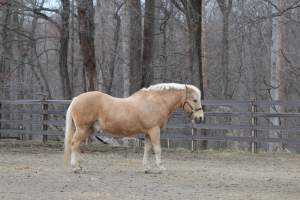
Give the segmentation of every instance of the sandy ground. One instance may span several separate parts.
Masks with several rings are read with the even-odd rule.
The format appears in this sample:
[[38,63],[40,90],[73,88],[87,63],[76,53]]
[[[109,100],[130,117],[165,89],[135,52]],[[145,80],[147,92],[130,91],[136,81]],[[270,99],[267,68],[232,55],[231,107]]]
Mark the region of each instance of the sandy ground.
[[61,147],[54,147],[35,145],[5,145],[0,145],[0,200],[7,200],[48,200],[52,199],[85,200],[93,199],[102,200],[130,200],[134,199],[159,200],[210,200],[214,199],[231,200],[239,199],[244,200],[262,199],[267,200],[300,200],[300,155],[272,154],[265,154],[253,155],[246,153],[235,153],[229,152],[225,153],[207,152],[192,153],[180,151],[163,151],[163,160],[168,170],[160,174],[155,172],[150,174],[144,174],[141,166],[142,152],[140,148],[136,151],[131,149],[117,148],[113,149],[106,147],[97,151],[85,148],[82,156],[84,171],[78,175],[63,167]]

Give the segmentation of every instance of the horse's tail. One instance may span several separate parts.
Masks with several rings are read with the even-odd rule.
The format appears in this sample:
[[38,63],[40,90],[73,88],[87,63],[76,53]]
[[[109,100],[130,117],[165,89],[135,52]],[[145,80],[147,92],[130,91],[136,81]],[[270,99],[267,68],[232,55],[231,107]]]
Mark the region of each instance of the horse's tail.
[[73,120],[71,113],[71,105],[70,105],[67,111],[66,116],[65,137],[64,144],[64,161],[66,166],[67,166],[69,161],[70,161],[71,149],[71,143],[73,135],[75,130]]

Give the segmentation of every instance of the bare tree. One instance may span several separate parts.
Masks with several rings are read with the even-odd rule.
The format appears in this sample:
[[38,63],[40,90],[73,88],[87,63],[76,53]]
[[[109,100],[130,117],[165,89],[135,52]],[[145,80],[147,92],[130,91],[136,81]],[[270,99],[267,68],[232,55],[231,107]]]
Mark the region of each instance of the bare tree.
[[[198,67],[193,68],[192,73],[193,73],[192,77],[193,83],[197,85],[202,93],[201,98],[204,99],[204,83],[203,72],[203,68],[202,41],[202,10],[202,0],[192,0],[191,2],[190,0],[191,6],[191,7],[188,11],[188,15],[191,20],[189,28],[190,34],[192,36],[192,40],[195,45],[194,48],[195,53],[197,57],[197,59]],[[201,148],[203,149],[207,149],[208,145],[208,141],[201,141]],[[206,135],[206,130],[204,130],[202,135]],[[196,74],[196,77],[193,75]]]
[[40,62],[39,58],[39,54],[37,48],[37,46],[34,39],[35,38],[35,34],[37,27],[38,20],[38,16],[34,16],[33,20],[32,20],[30,36],[33,39],[29,41],[30,47],[30,55],[29,62],[31,66],[31,68],[36,80],[38,81],[41,92],[46,94],[47,98],[52,99],[52,96],[49,84],[45,73]]
[[[4,7],[3,12],[3,26],[1,34],[2,40],[2,44],[3,52],[1,56],[1,65],[0,67],[3,74],[3,76],[1,81],[8,76],[11,70],[10,62],[10,58],[12,58],[12,42],[11,44],[12,37],[11,39],[12,34],[9,34],[9,27],[11,23],[11,8],[10,4],[4,4],[3,7]],[[5,98],[9,98],[9,90],[7,93],[5,90]]]
[[[187,25],[189,38],[189,59],[190,71],[191,75],[192,83],[198,86],[202,93],[201,99],[204,99],[204,84],[203,69],[202,36],[202,4],[203,4],[202,0],[189,0],[181,1],[181,4],[174,0],[172,0],[173,4],[180,10],[184,13],[187,21]],[[201,141],[201,148],[206,149],[208,144],[207,141]],[[203,131],[203,135],[206,135],[206,131]],[[197,63],[197,67],[196,64],[194,64]]]
[[142,75],[143,75],[142,80],[142,86],[146,87],[150,85],[152,80],[153,80],[153,65],[152,67],[154,48],[154,28],[155,18],[159,16],[155,16],[156,12],[155,13],[156,5],[156,1],[158,0],[146,0],[145,2],[145,6],[144,27],[144,31],[143,46]]
[[69,27],[70,7],[70,1],[68,0],[61,0],[62,7],[61,20],[60,42],[61,47],[60,45],[59,64],[59,68],[61,76],[63,95],[66,99],[71,99],[72,95],[72,91],[71,86],[68,69],[68,60],[69,40]]
[[117,61],[118,50],[120,42],[120,38],[121,24],[121,18],[120,13],[119,13],[124,4],[124,2],[123,2],[119,4],[118,4],[115,12],[113,16],[114,20],[115,20],[115,24],[113,38],[113,47],[111,55],[111,62],[109,68],[109,72],[108,76],[102,75],[103,79],[107,86],[107,90],[110,95],[112,93],[112,89],[113,81],[115,76],[115,72]]
[[128,0],[127,3],[128,3],[129,23],[129,69],[129,81],[130,93],[132,93],[136,91],[141,88],[142,80],[142,65],[141,67],[142,61],[142,36],[141,5],[140,0]]
[[203,83],[204,81],[203,74],[202,47],[202,0],[192,0],[191,3],[194,10],[193,15],[193,20],[195,24],[195,31],[194,35],[195,41],[195,51],[197,52],[198,68],[198,77],[199,82],[198,85],[199,88],[202,92],[202,100],[204,97],[204,90]]
[[[202,0],[193,0],[189,1],[187,0],[183,0],[179,2],[175,0],[172,0],[172,2],[177,9],[178,9],[185,15],[188,32],[189,42],[189,50],[188,54],[189,58],[190,72],[191,82],[199,87],[203,93],[203,81],[202,52]],[[197,68],[196,66],[197,63]]]
[[203,98],[207,97],[208,87],[208,66],[207,49],[208,43],[207,38],[207,34],[205,18],[206,14],[205,3],[206,5],[205,1],[203,2],[202,3],[202,43],[202,55],[203,55],[202,59],[203,83],[203,89],[204,93],[203,94]]
[[232,4],[233,0],[217,0],[219,6],[223,16],[223,20],[222,43],[222,52],[221,65],[223,70],[222,73],[224,77],[223,80],[223,97],[226,99],[232,98],[232,95],[230,95],[229,88],[229,16],[232,8]]
[[[271,55],[271,67],[270,69],[271,75],[270,79],[271,83],[271,96],[272,100],[278,101],[279,100],[283,100],[284,94],[283,77],[283,50],[284,52],[283,45],[283,15],[272,18],[272,32]],[[273,13],[277,12],[277,9],[283,10],[283,0],[276,0],[275,6],[273,6]],[[271,112],[283,112],[282,108],[278,106],[271,106]],[[274,126],[279,126],[280,122],[279,118],[272,118],[271,121]],[[273,151],[279,148],[278,144],[269,144],[269,151]],[[271,130],[269,137],[280,137],[278,131]]]
[[77,4],[78,19],[79,27],[79,36],[82,55],[83,58],[84,70],[87,80],[87,85],[86,90],[89,91],[96,90],[98,86],[97,85],[97,76],[95,56],[94,37],[94,11],[93,0],[76,0]]

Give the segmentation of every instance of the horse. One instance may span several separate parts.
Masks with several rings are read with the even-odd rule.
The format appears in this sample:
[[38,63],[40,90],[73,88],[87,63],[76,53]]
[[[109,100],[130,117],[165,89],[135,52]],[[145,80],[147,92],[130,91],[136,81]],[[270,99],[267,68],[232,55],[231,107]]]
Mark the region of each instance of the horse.
[[64,148],[64,159],[66,164],[70,163],[74,172],[82,171],[79,158],[79,149],[80,143],[93,133],[98,132],[108,132],[114,136],[121,137],[126,137],[143,132],[145,141],[144,146],[143,165],[145,174],[151,170],[148,159],[152,147],[155,155],[155,162],[157,167],[161,171],[166,169],[162,163],[161,158],[160,131],[166,124],[171,114],[177,109],[182,108],[184,112],[188,113],[191,119],[199,124],[204,117],[201,101],[201,93],[199,89],[192,85],[173,83],[162,83],[151,86],[147,88],[143,88],[126,98],[117,98],[98,91],[94,91],[83,93],[74,98],[68,108],[66,114],[66,122]]

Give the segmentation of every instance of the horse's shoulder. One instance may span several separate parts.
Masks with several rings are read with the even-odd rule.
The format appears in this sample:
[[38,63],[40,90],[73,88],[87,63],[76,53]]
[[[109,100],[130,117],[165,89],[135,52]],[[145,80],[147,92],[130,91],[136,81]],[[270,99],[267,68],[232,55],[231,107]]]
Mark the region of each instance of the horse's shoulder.
[[142,90],[138,90],[138,91],[134,93],[130,96],[128,97],[130,98],[134,98],[145,97],[149,95],[149,92],[147,91]]

